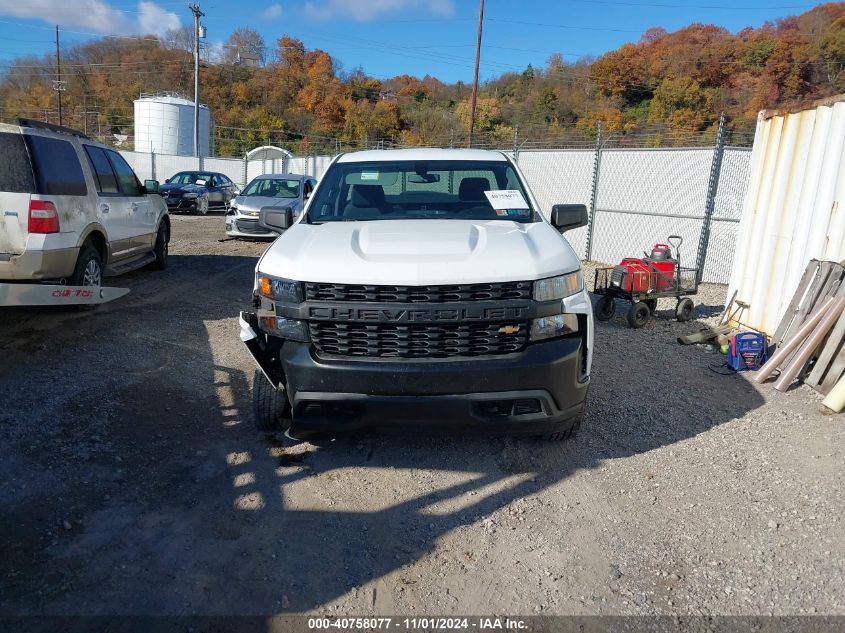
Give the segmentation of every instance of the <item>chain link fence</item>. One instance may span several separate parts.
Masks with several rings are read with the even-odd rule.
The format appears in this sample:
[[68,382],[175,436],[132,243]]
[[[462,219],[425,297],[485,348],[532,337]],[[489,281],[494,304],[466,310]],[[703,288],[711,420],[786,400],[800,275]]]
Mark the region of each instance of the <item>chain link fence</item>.
[[[568,149],[533,149],[527,144],[504,150],[520,167],[545,214],[557,203],[582,203],[590,209],[590,225],[567,233],[566,238],[583,259],[612,265],[625,257],[637,257],[656,243],[665,242],[670,234],[683,237],[681,255],[685,266],[701,266],[701,281],[725,284],[729,281],[740,216],[749,178],[751,148],[726,146],[721,132],[708,146],[673,147],[667,148],[633,147],[634,138],[620,136],[594,139],[592,148],[581,138]],[[199,158],[123,151],[124,155],[140,177],[163,180],[182,170],[204,170],[224,173],[242,187],[256,176],[268,173],[300,173],[320,178],[333,158],[330,154],[266,159],[228,158]]]

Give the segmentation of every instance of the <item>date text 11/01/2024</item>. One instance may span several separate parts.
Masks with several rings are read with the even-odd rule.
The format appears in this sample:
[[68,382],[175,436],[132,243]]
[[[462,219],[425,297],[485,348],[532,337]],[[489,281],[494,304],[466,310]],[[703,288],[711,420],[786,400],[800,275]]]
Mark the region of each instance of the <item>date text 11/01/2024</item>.
[[511,631],[524,630],[528,627],[525,620],[495,617],[461,618],[416,617],[410,618],[368,617],[356,617],[354,618],[308,618],[307,627],[312,630],[331,629],[351,630],[360,629],[370,630],[375,629],[434,630],[496,630]]

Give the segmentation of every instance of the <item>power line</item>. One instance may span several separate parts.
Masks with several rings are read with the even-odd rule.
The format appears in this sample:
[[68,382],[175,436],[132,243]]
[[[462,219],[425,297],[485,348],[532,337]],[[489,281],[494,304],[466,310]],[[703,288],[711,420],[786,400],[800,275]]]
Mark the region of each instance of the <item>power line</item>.
[[662,8],[703,9],[736,10],[763,10],[767,11],[771,10],[802,9],[812,8],[815,4],[783,5],[751,6],[721,5],[696,5],[665,3],[646,3],[630,2],[622,0],[569,0],[572,2],[586,4],[609,5],[639,7]]

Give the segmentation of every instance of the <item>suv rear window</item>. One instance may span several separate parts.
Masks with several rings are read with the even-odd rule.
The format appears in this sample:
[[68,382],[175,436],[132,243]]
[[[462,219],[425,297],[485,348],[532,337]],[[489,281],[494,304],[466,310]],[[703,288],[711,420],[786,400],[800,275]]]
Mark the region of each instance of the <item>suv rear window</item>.
[[12,133],[0,133],[0,191],[16,193],[35,193],[35,184],[28,154],[22,134]]
[[71,143],[63,140],[33,135],[26,135],[33,160],[33,164],[38,184],[38,192],[42,194],[81,196],[87,195],[87,187],[80,162],[74,147]]

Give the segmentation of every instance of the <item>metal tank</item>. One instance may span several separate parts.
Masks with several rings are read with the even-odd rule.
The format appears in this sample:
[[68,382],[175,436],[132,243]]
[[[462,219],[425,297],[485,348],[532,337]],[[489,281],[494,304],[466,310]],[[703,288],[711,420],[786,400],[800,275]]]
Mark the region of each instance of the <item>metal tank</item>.
[[[135,151],[177,155],[193,155],[194,102],[177,96],[159,94],[142,96],[134,101]],[[199,118],[199,134],[200,156],[212,156],[211,135],[213,122],[208,106],[200,105]]]

